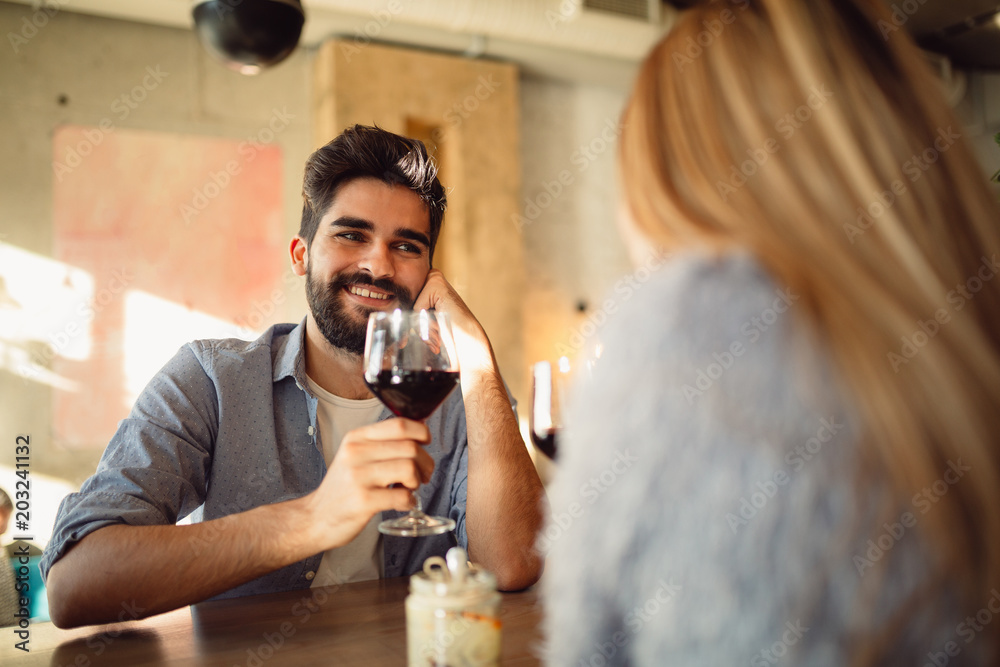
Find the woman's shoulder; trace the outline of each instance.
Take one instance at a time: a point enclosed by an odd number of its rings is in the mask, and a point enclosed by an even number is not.
[[[772,315],[764,311],[773,310],[775,316],[788,312],[800,298],[793,290],[779,286],[750,251],[734,250],[722,254],[691,251],[648,262],[640,266],[619,283],[631,287],[631,291],[616,289],[615,293],[622,301],[620,324],[627,324],[627,318],[638,316],[651,329],[664,326],[674,328],[683,323],[693,324],[698,319],[703,325],[710,322],[721,325],[734,320],[736,324],[748,323],[753,327],[770,326],[763,322],[752,322],[753,315],[763,315],[772,321]]]
[[[769,412],[790,410],[788,402],[812,393],[819,404],[812,411],[832,409],[825,405],[838,398],[829,359],[822,342],[799,307],[801,295],[775,281],[750,252],[738,251],[719,255],[692,252],[671,257],[654,270],[637,269],[631,276],[634,293],[624,301],[597,335],[601,356],[594,369],[606,382],[626,374],[657,387],[656,400],[660,407],[692,408],[703,399],[725,402],[727,411],[735,404],[752,405]]]

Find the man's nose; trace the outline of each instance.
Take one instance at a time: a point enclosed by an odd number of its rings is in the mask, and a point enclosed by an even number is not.
[[[386,244],[376,243],[369,246],[359,262],[359,268],[368,272],[375,278],[392,277],[394,274],[394,267],[390,248]]]

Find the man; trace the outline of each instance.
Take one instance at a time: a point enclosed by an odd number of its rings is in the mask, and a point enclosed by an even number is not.
[[[119,620],[124,608],[145,617],[216,596],[228,597],[416,572],[426,558],[460,542],[473,559],[496,573],[501,589],[519,589],[536,581],[542,566],[532,547],[540,519],[541,486],[519,434],[515,417],[485,332],[431,261],[445,205],[445,195],[422,143],[370,127],[354,126],[310,157],[305,169],[302,224],[289,246],[293,271],[305,279],[310,313],[299,326],[276,325],[253,343],[234,340],[196,341],[182,348],[144,391],[110,443],[94,476],[64,500],[43,562],[53,623],[66,627]],[[425,423],[389,417],[363,383],[362,358],[368,313],[399,308],[433,308],[450,314],[458,349],[462,384]],[[411,506],[410,489],[418,489],[428,514],[449,514],[458,523],[454,535],[413,538],[381,537],[376,530],[382,513],[406,512]],[[175,526],[177,519],[193,512],[196,523]]]

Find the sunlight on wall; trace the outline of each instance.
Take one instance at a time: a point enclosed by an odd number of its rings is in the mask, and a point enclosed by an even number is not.
[[[125,384],[124,409],[129,410],[147,383],[178,350],[181,346],[195,339],[208,338],[241,338],[252,341],[261,332],[248,330],[237,325],[139,290],[129,290],[125,297],[124,342],[124,362]]]
[[[6,295],[10,299],[3,308],[4,317],[0,321],[0,338],[10,342],[20,342],[32,340],[44,340],[57,347],[62,356],[77,359],[85,358],[89,352],[90,341],[84,330],[81,335],[69,333],[63,337],[58,334],[72,331],[77,326],[88,321],[87,306],[93,297],[94,283],[92,275],[88,272],[8,244],[0,244],[0,275],[3,279]]]
[[[94,278],[89,272],[8,244],[0,244],[0,356],[0,367],[28,380],[42,383],[64,390],[75,391],[79,383],[52,372],[50,363],[57,356],[78,361],[86,359],[91,353],[92,342],[89,325],[93,318]]]
[[[49,368],[54,357],[75,361],[86,361],[94,350],[91,323],[102,306],[102,296],[94,294],[94,280],[91,273],[8,244],[0,244],[0,367],[29,381],[42,383],[64,391],[80,391],[80,383],[52,372]],[[252,330],[139,290],[128,290],[125,295],[124,366],[126,387],[125,410],[129,409],[143,387],[183,344],[199,338],[256,338],[263,329]]]

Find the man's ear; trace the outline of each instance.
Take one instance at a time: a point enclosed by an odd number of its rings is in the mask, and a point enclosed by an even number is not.
[[[299,236],[297,235],[292,238],[289,248],[291,259],[292,270],[296,275],[301,276],[306,275],[308,260],[308,248],[306,242]]]

